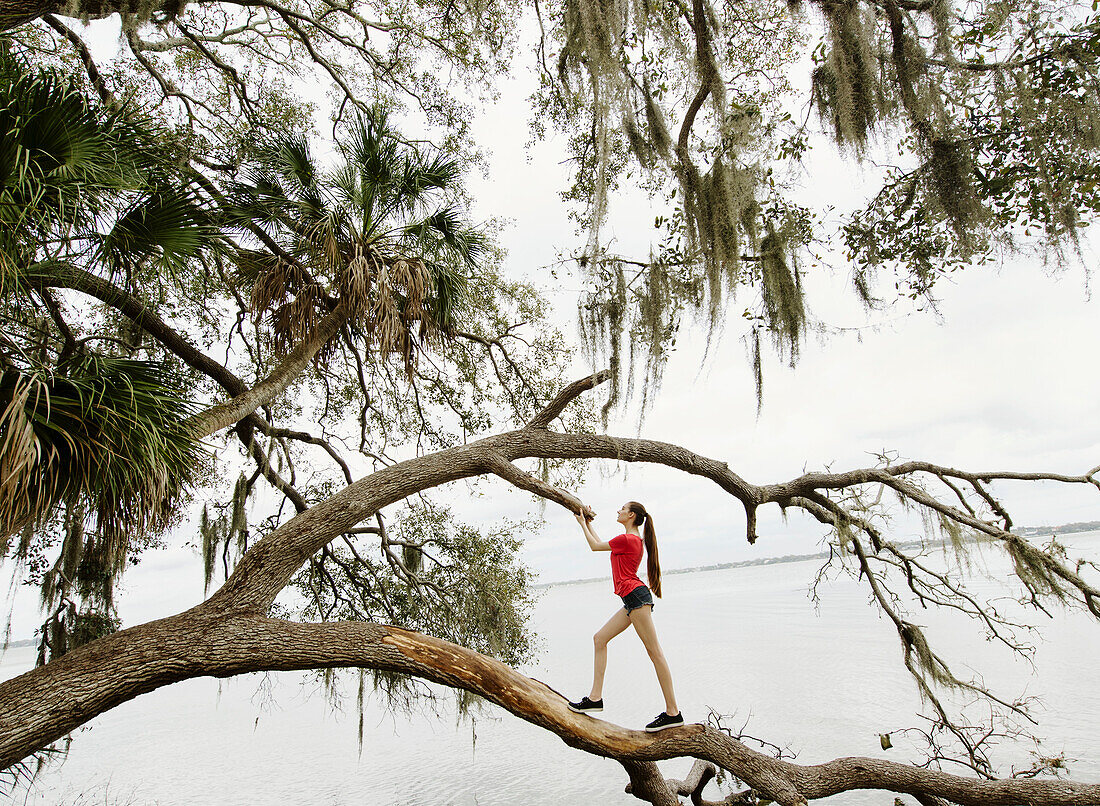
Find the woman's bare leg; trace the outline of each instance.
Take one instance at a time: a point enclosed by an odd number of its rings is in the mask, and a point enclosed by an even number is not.
[[[589,698],[594,701],[602,699],[602,689],[607,661],[607,645],[611,639],[620,634],[630,626],[631,620],[625,609],[619,609],[594,636],[594,666],[593,683]]]
[[[652,619],[652,606],[644,605],[629,612],[629,618],[647,651],[652,662],[666,703],[666,713],[673,717],[680,712],[675,697],[671,673],[657,637],[656,629]]]

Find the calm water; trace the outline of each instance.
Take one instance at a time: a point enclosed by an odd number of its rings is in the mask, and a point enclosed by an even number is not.
[[[362,752],[358,746],[354,696],[347,697],[346,710],[333,709],[312,677],[287,674],[244,677],[229,681],[194,680],[149,694],[107,713],[77,733],[69,758],[17,799],[25,804],[180,804],[248,804],[462,806],[638,803],[622,791],[627,779],[620,765],[568,748],[558,738],[492,707],[462,723],[446,703],[438,711],[394,716],[376,702],[367,708]],[[730,716],[726,723],[796,751],[799,763],[816,763],[841,755],[870,755],[904,761],[912,751],[901,742],[886,754],[879,747],[878,733],[914,724],[919,701],[900,663],[900,649],[891,625],[868,608],[864,591],[846,578],[826,585],[818,613],[806,596],[818,562],[808,562],[668,576],[654,617],[674,674],[681,706],[689,721],[704,719],[710,708]],[[1074,758],[1073,777],[1100,780],[1100,742],[1094,728],[1100,721],[1100,626],[1082,616],[1058,614],[1044,626],[1035,675],[947,617],[922,612],[914,616],[963,677],[973,663],[1005,694],[1043,694],[1039,732],[1052,738],[1041,750]],[[527,672],[572,695],[587,693],[591,661],[590,636],[617,607],[608,582],[553,587],[543,593],[533,621],[543,643],[540,661]],[[662,708],[659,690],[640,641],[629,631],[611,645],[603,718],[640,727]],[[33,650],[17,649],[0,659],[0,678],[14,675],[33,664]],[[829,799],[829,804],[893,804],[892,794],[850,793]],[[1095,558],[1100,550],[1100,533],[1071,536],[1070,542]],[[666,775],[681,777],[691,762],[678,759],[660,764]],[[1000,595],[993,582],[978,588],[987,596]],[[1028,747],[1012,758],[1026,764]],[[998,559],[989,560],[994,573],[1003,570]]]

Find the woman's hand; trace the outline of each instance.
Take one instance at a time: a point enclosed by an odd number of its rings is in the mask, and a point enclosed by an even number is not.
[[[580,511],[573,514],[580,525],[583,533],[592,551],[610,551],[611,547],[608,543],[601,541],[592,529],[590,522],[595,518],[595,511],[586,505],[581,505]]]

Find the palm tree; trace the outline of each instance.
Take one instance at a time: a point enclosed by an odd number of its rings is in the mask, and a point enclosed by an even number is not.
[[[197,446],[183,424],[193,407],[176,392],[181,384],[164,366],[151,362],[80,353],[47,368],[18,369],[7,365],[0,373],[0,521],[7,536],[47,518],[59,504],[88,513],[94,528],[85,532],[82,524],[71,524],[70,532],[82,534],[81,544],[62,548],[64,575],[71,581],[89,581],[79,561],[94,548],[94,565],[109,577],[121,571],[131,539],[161,530],[170,523],[182,493],[190,483],[197,460]],[[24,529],[16,555],[27,553],[34,530]]]
[[[68,596],[82,599],[109,620],[113,582],[123,567],[132,544],[167,526],[193,475],[199,451],[184,422],[192,407],[180,397],[181,383],[165,365],[128,358],[134,347],[97,331],[80,338],[65,321],[61,305],[49,290],[60,275],[72,272],[90,273],[132,290],[163,274],[181,272],[198,253],[219,244],[218,228],[195,192],[180,180],[155,129],[124,108],[106,108],[52,71],[33,68],[0,52],[0,322],[0,558],[18,533],[14,554],[20,563],[37,557],[46,533],[62,533],[58,561],[40,570],[46,607],[69,601],[68,627],[74,628],[77,613]],[[121,344],[121,356],[95,352],[94,345],[115,349]]]
[[[260,148],[244,182],[236,186],[231,196],[238,226],[246,222],[269,232],[279,248],[275,251],[241,251],[237,257],[241,275],[250,285],[253,311],[267,314],[277,352],[309,336],[322,312],[338,304],[346,305],[350,329],[382,355],[398,355],[411,376],[418,349],[451,334],[466,296],[467,275],[485,252],[485,238],[465,221],[454,199],[461,170],[457,160],[402,141],[381,107],[374,107],[352,125],[350,135],[338,145],[341,164],[331,171],[322,170],[303,135],[289,135]]]
[[[196,193],[180,181],[161,133],[124,107],[107,108],[91,100],[68,80],[49,70],[33,69],[14,57],[0,52],[0,282],[3,289],[26,285],[39,275],[75,266],[114,276],[178,271],[200,250],[211,246],[218,230]]]

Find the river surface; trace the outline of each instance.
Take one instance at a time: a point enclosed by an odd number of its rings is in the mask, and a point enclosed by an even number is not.
[[[15,792],[15,802],[36,806],[170,806],[295,804],[299,806],[487,806],[638,803],[623,791],[627,776],[619,764],[566,747],[557,737],[489,705],[462,721],[449,698],[407,714],[391,712],[379,698],[367,702],[360,749],[354,677],[349,674],[343,706],[334,707],[314,675],[250,675],[226,681],[196,679],[151,693],[108,712],[76,732],[68,759],[44,772],[30,790]],[[919,757],[913,746],[899,737],[890,751],[880,749],[879,734],[919,723],[920,700],[902,665],[896,632],[867,603],[866,591],[847,577],[824,584],[818,609],[806,594],[820,561],[667,575],[654,616],[687,721],[704,721],[711,710],[725,715],[724,724],[790,749],[798,763],[817,763],[848,754],[906,760]],[[1001,694],[1042,696],[1037,732],[1047,739],[1041,747],[1019,745],[1006,763],[1027,766],[1031,751],[1068,756],[1073,779],[1100,781],[1100,625],[1082,615],[1054,611],[1052,619],[1031,617],[1043,626],[1034,671],[1013,661],[968,626],[943,614],[921,611],[913,615],[961,678],[979,670]],[[617,608],[608,581],[552,586],[543,591],[532,621],[541,643],[540,659],[525,671],[575,698],[587,693],[591,666],[591,635]],[[639,728],[663,708],[657,683],[640,642],[630,630],[611,643],[603,719]],[[33,665],[34,650],[18,647],[0,657],[0,679],[16,675]],[[893,794],[855,791],[820,803],[893,806]],[[1100,532],[1066,536],[1081,555],[1100,556]],[[1002,577],[1009,567],[989,548],[976,564]],[[691,762],[673,759],[660,765],[667,776],[682,777]],[[983,598],[1003,595],[995,580],[974,587]]]

